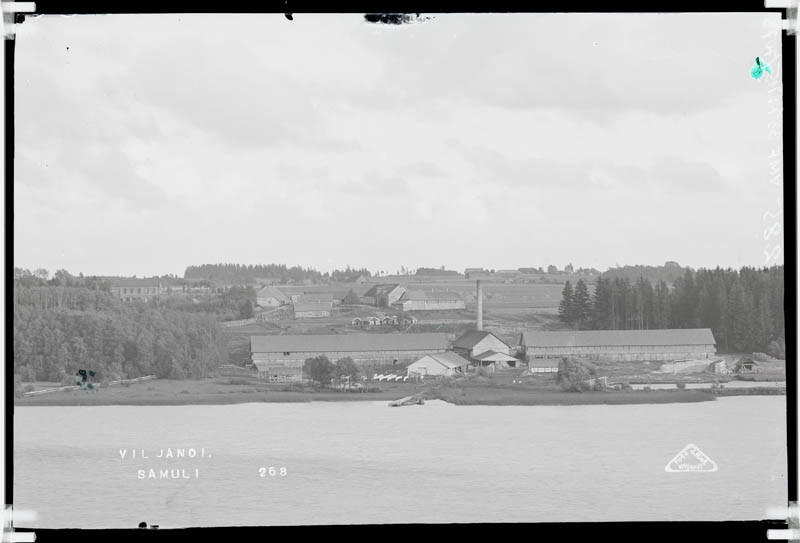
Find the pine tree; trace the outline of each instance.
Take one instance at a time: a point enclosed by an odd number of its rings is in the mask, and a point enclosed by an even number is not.
[[[592,315],[591,298],[586,284],[583,279],[579,279],[574,290],[572,298],[572,322],[577,323],[578,327],[582,328],[588,324]]]
[[[597,280],[594,293],[592,307],[592,316],[591,320],[593,329],[606,330],[611,328],[613,296],[611,281],[601,276]]]
[[[573,300],[574,295],[572,286],[570,281],[566,281],[564,288],[562,291],[562,299],[559,305],[558,313],[560,321],[571,325],[574,321]]]

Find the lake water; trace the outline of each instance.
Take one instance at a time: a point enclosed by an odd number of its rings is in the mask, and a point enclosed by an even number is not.
[[[702,403],[613,406],[455,406],[441,402],[392,409],[384,402],[273,404],[269,403],[211,406],[16,407],[14,430],[14,502],[17,509],[35,509],[39,518],[28,527],[132,528],[142,521],[162,527],[319,524],[677,520],[746,520],[766,518],[767,509],[787,502],[786,396],[725,397]],[[666,473],[666,464],[690,442],[718,464],[715,472]],[[149,476],[149,469],[180,469],[191,478],[169,479],[138,478],[138,470]],[[196,449],[196,458],[153,458],[166,448]]]

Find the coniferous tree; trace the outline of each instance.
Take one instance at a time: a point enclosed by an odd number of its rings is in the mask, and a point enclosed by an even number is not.
[[[565,285],[562,291],[562,299],[559,305],[558,313],[560,321],[571,325],[574,321],[573,299],[574,293],[570,281],[566,281]]]
[[[581,328],[588,324],[592,313],[591,303],[591,299],[588,288],[583,279],[579,279],[576,284],[572,297],[572,322],[576,324]]]
[[[606,330],[611,329],[613,295],[611,281],[601,276],[597,280],[594,293],[592,307],[592,316],[591,321],[593,329]]]

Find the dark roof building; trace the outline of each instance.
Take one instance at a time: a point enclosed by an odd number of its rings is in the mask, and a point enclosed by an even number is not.
[[[457,353],[472,361],[476,365],[483,366],[496,365],[502,367],[516,367],[517,360],[510,355],[510,346],[492,333],[487,331],[476,331],[467,332],[456,339],[453,344],[453,350]]]
[[[377,334],[362,333],[360,334],[346,334],[324,335],[319,334],[251,336],[251,355],[253,363],[262,375],[281,380],[299,380],[302,375],[302,367],[306,359],[325,354],[332,362],[348,357],[361,366],[395,364],[412,362],[428,354],[443,353],[448,349],[447,335],[443,333]]]
[[[672,360],[682,358],[710,358],[716,354],[715,346],[716,342],[709,328],[695,329],[629,330],[571,331],[524,331],[520,337],[520,346],[525,349],[528,359],[566,356],[587,358],[601,360]]]

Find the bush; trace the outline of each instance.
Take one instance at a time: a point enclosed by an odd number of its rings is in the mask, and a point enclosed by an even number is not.
[[[565,357],[560,361],[556,381],[564,391],[581,392],[589,389],[590,387],[587,381],[596,375],[596,367],[583,361],[577,359]]]
[[[769,344],[766,350],[768,355],[778,359],[785,360],[786,358],[786,347],[785,340],[778,341],[772,340]]]
[[[30,384],[26,384],[22,389],[23,392],[31,392],[35,390],[35,389],[34,385]]]
[[[686,383],[680,382],[681,383],[677,383],[676,385],[678,389],[685,389],[686,387]]]

